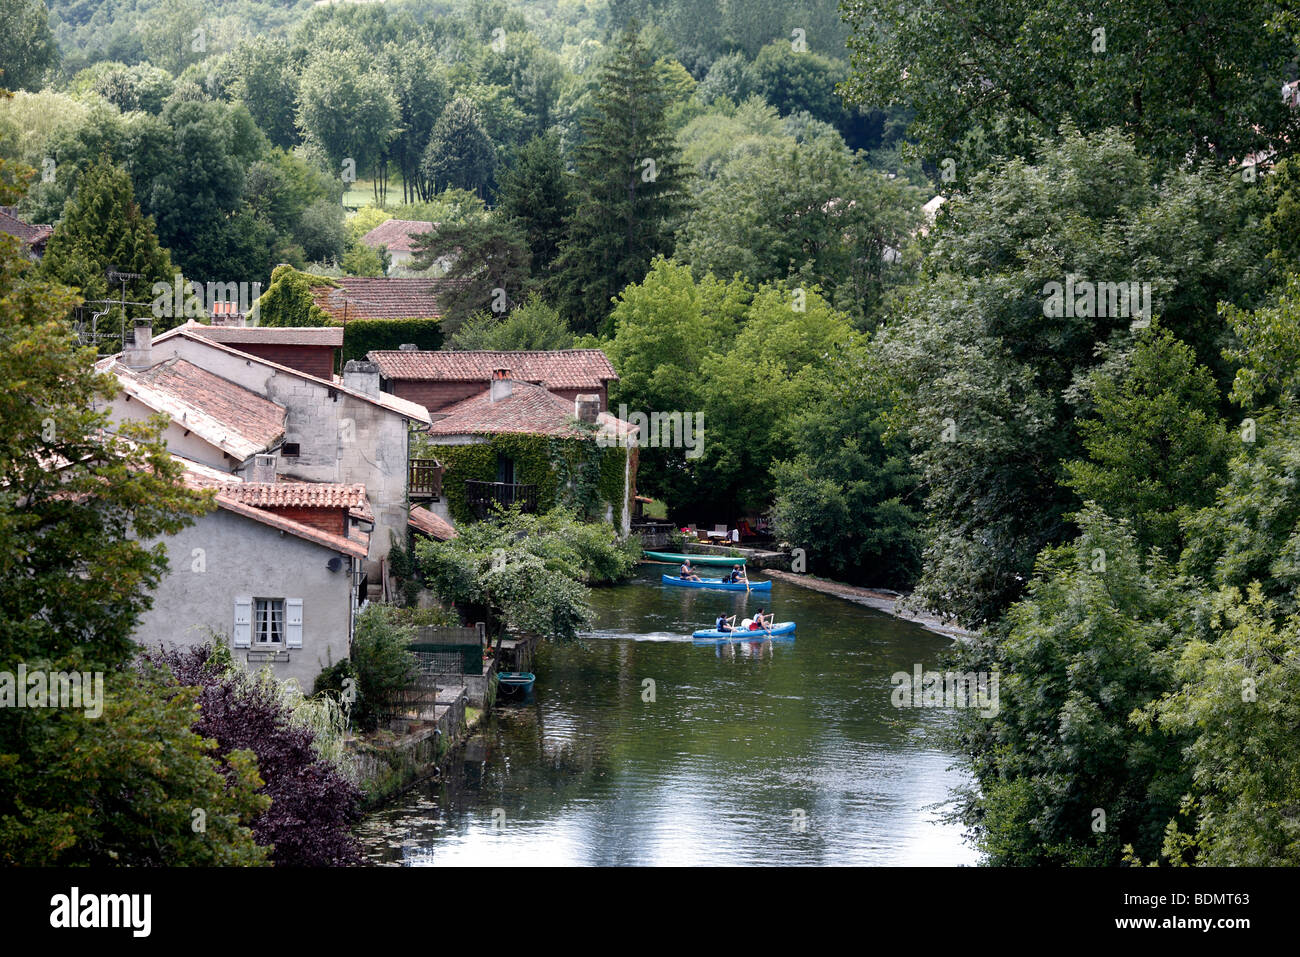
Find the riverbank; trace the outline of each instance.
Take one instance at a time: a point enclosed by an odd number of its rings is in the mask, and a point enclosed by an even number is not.
[[[802,573],[794,573],[768,567],[764,573],[772,579],[793,584],[870,607],[900,619],[913,622],[935,633],[957,640],[973,637],[975,633],[927,613],[916,613],[898,606],[906,596],[896,592],[849,585]]]

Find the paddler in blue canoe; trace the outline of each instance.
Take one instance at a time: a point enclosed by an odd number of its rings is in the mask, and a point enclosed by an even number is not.
[[[735,620],[735,615],[727,616],[720,614],[717,618],[715,624],[715,631],[725,633],[734,631],[733,625]]]
[[[747,574],[743,566],[733,566],[729,574],[725,580],[730,583],[748,583]]]
[[[698,581],[702,580],[694,571],[688,558],[681,566],[679,577],[683,580]]]

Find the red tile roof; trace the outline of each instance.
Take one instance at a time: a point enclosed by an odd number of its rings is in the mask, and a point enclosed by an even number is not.
[[[367,402],[415,421],[426,423],[430,421],[428,410],[423,406],[387,393],[372,395],[345,385],[339,377],[324,379],[252,354],[196,333],[194,325],[186,324],[172,329],[152,340],[155,347],[177,337],[186,338],[222,352],[255,362],[264,367],[310,382],[325,385],[359,400]],[[118,354],[97,363],[96,368],[104,372],[120,359],[122,354]]]
[[[429,536],[441,541],[447,541],[458,537],[458,533],[452,525],[441,517],[422,506],[411,507],[409,522],[410,527]]]
[[[0,207],[0,233],[5,233],[15,237],[25,244],[31,246],[40,246],[49,238],[53,231],[53,226],[41,224],[37,225],[27,223],[14,215],[12,207]]]
[[[228,344],[302,345],[341,347],[343,343],[343,330],[342,326],[324,327],[217,326],[212,326],[194,323],[191,328],[194,333],[210,340]]]
[[[618,376],[605,353],[597,348],[544,351],[421,351],[375,350],[367,355],[380,366],[381,376],[386,379],[430,381],[490,381],[495,369],[508,369],[512,380],[536,383],[548,389],[599,389],[609,380],[617,380]]]
[[[334,280],[339,288],[324,285],[313,287],[311,291],[315,304],[339,322],[356,319],[441,318],[442,312],[437,299],[436,288],[440,281],[431,278],[359,277],[341,277]]]
[[[170,456],[183,467],[183,479],[188,486],[195,489],[216,489],[215,503],[222,509],[314,543],[357,558],[366,559],[369,547],[369,534],[356,529],[351,530],[347,537],[327,532],[307,525],[244,501],[239,488],[243,483],[229,481],[234,477],[174,454]],[[337,489],[352,488],[351,486],[325,486]]]
[[[284,435],[287,412],[285,408],[253,391],[222,378],[175,356],[143,370],[132,370],[118,362],[112,368],[126,393],[155,411],[167,413],[175,423],[240,460],[268,448]]]
[[[590,438],[591,434],[576,425],[574,402],[560,397],[542,387],[526,382],[512,381],[512,394],[493,403],[490,390],[447,407],[428,429],[429,436],[484,435],[515,433],[547,435],[565,438]],[[598,422],[605,430],[621,435],[633,427],[607,413],[599,413]]]
[[[435,223],[427,221],[415,221],[391,219],[374,228],[361,238],[361,242],[371,248],[384,247],[391,252],[413,252],[412,234],[423,234],[433,231]]]
[[[218,507],[304,539],[363,560],[367,557],[369,535],[353,531],[352,537],[345,537],[308,526],[268,510],[248,505],[230,496],[218,492],[216,500]]]
[[[366,509],[367,505],[365,485],[361,484],[349,484],[298,482],[268,483],[234,482],[221,486],[220,492],[246,504],[262,508],[286,507]]]

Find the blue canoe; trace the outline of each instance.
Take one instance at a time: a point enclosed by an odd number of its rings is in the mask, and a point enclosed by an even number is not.
[[[778,622],[771,629],[755,630],[738,630],[730,632],[723,632],[712,629],[698,630],[693,633],[693,638],[696,642],[737,641],[744,641],[791,634],[796,630],[796,622]]]
[[[667,585],[737,591],[747,591],[745,582],[730,582],[720,579],[704,578],[697,581],[671,576],[664,574],[662,578],[663,583]],[[748,590],[757,591],[770,591],[773,583],[769,580],[756,582],[751,581],[748,586]]]
[[[499,691],[506,693],[527,693],[531,691],[534,685],[535,677],[534,673],[502,672],[497,675]]]

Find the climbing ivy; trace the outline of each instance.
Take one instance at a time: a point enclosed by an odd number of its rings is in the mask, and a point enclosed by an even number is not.
[[[257,301],[258,323],[264,326],[335,326],[340,324],[314,303],[312,289],[321,286],[337,287],[338,283],[329,278],[301,272],[288,265],[279,265],[272,271],[270,285]]]
[[[471,521],[474,517],[467,500],[465,485],[467,481],[496,482],[498,456],[506,456],[514,462],[516,483],[537,485],[538,509],[545,512],[558,505],[568,505],[587,518],[604,519],[606,506],[612,507],[616,523],[623,509],[625,449],[619,448],[602,448],[590,439],[568,438],[518,434],[499,434],[484,443],[468,445],[441,445],[425,440],[418,443],[417,456],[437,458],[444,467],[443,490],[452,519],[457,522]]]

